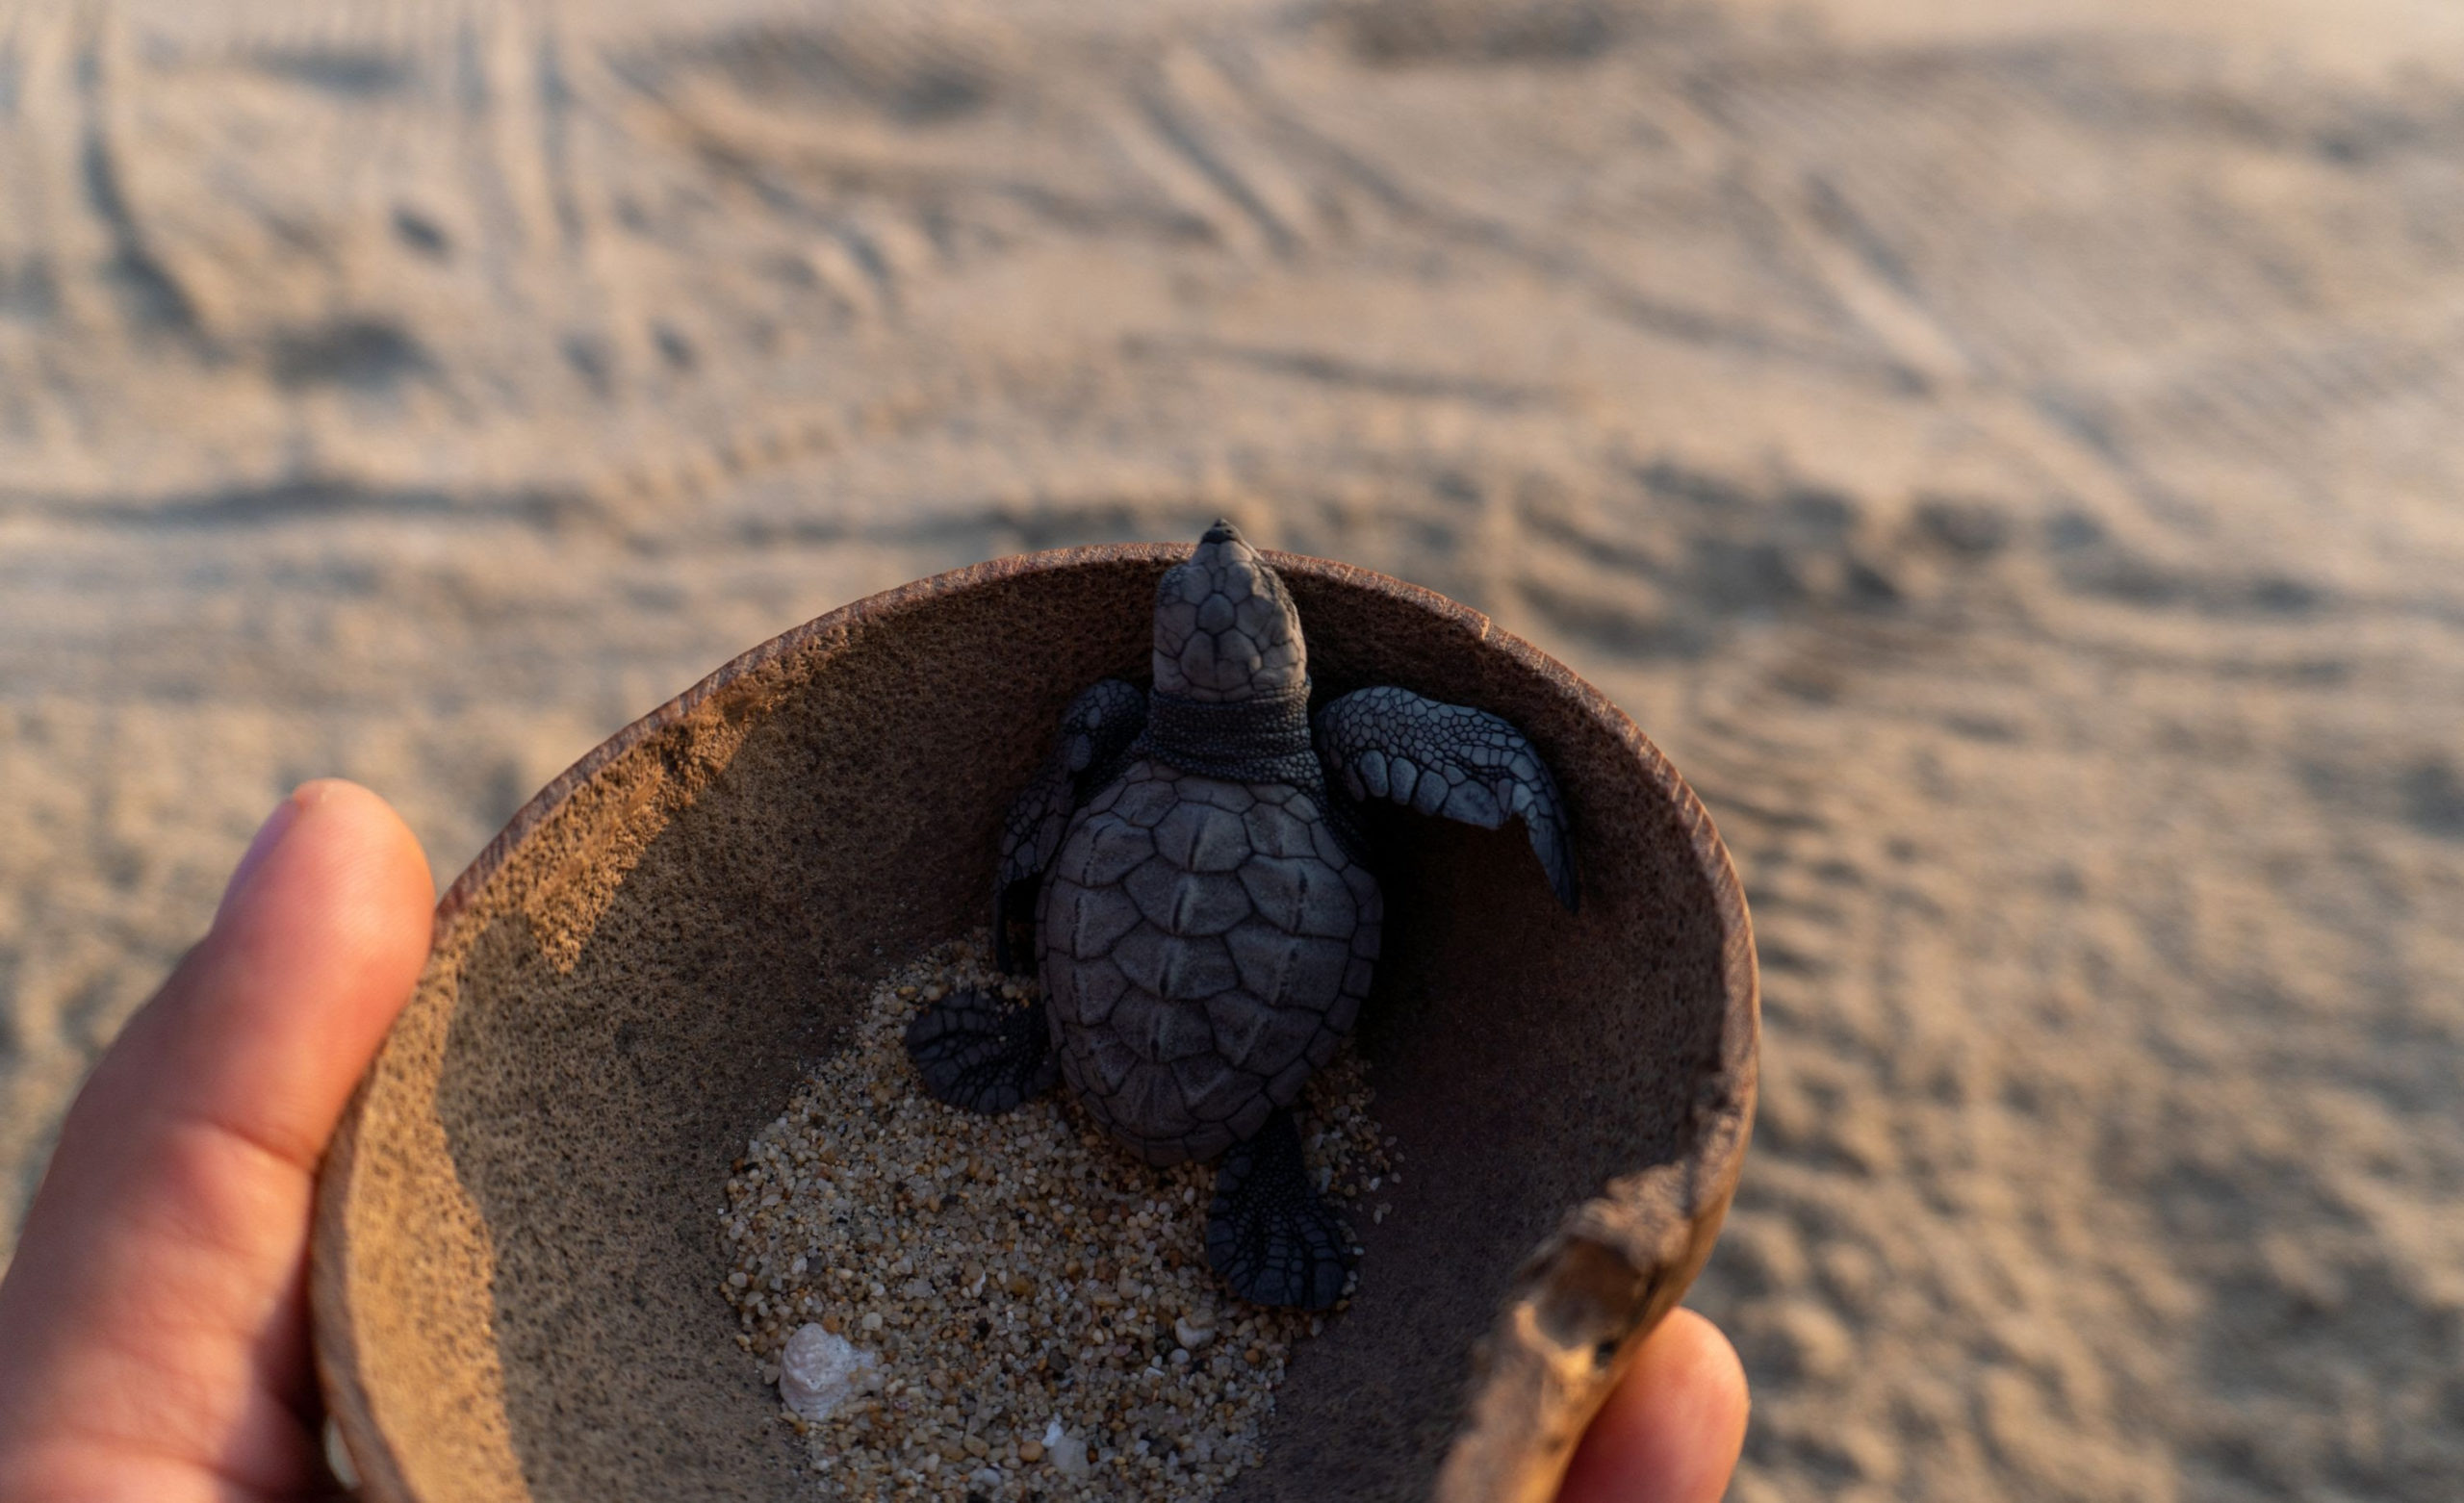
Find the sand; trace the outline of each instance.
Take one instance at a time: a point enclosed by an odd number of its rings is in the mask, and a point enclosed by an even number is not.
[[[206,918],[251,825],[295,779],[341,772],[396,799],[449,875],[529,792],[602,736],[746,645],[860,594],[984,556],[1070,541],[1187,538],[1222,511],[1262,543],[1355,560],[1465,599],[1601,683],[1692,777],[1736,853],[1761,933],[1768,1024],[1763,1121],[1729,1233],[1693,1300],[1735,1333],[1758,1390],[1739,1499],[2443,1498],[2464,1464],[2464,78],[2451,6],[2165,1],[2016,5],[1492,3],[836,5],[799,18],[751,6],[170,5],[0,11],[0,1163],[18,1205],[80,1074]]]
[[[948,992],[996,987],[1024,1006],[1041,987],[992,968],[988,930],[931,951],[883,979],[845,1048],[812,1072],[733,1164],[718,1217],[732,1270],[718,1291],[737,1312],[735,1341],[776,1390],[809,1447],[819,1497],[864,1499],[911,1495],[980,1503],[1068,1503],[1116,1498],[1204,1503],[1262,1459],[1260,1440],[1293,1353],[1349,1308],[1348,1293],[1324,1313],[1254,1306],[1230,1293],[1205,1254],[1215,1165],[1145,1166],[1062,1092],[993,1116],[962,1112],[927,1096],[903,1043],[908,1025]],[[1348,1048],[1310,1081],[1296,1108],[1304,1159],[1346,1226],[1386,1219],[1404,1156],[1375,1120],[1369,1067]],[[811,1341],[837,1364],[827,1389],[791,1393],[800,1341]]]

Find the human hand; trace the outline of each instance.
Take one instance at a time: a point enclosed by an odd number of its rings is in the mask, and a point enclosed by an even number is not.
[[[1559,1495],[1559,1503],[1714,1503],[1723,1495],[1740,1451],[1748,1410],[1747,1383],[1732,1346],[1711,1322],[1688,1309],[1678,1308],[1653,1332],[1578,1445]]]
[[[0,1292],[0,1499],[235,1503],[327,1493],[305,1294],[306,1255],[316,1165],[353,1086],[410,991],[427,952],[435,889],[415,837],[381,799],[349,783],[306,784],[270,816],[237,870],[211,930],[106,1053],[71,1108]]]
[[[427,951],[433,885],[415,838],[381,799],[347,782],[307,784],[270,816],[237,870],[210,932],[114,1042],[72,1108],[0,1292],[0,1499],[231,1503],[324,1495],[333,1486],[322,1462],[304,1286],[315,1168],[349,1093],[409,993]],[[1746,1391],[1733,1351],[1708,1321],[1680,1309],[1654,1334],[1577,1452],[1561,1503],[1709,1503],[1721,1493],[1742,1439]]]

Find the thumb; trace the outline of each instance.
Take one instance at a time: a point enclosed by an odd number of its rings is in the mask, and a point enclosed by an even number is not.
[[[0,1487],[39,1474],[69,1491],[116,1490],[81,1471],[99,1454],[151,1459],[143,1495],[177,1496],[215,1482],[243,1491],[293,1488],[314,1472],[314,1445],[298,1416],[312,1404],[301,1278],[316,1165],[351,1089],[414,984],[428,943],[433,885],[414,836],[380,798],[348,782],[306,784],[276,809],[242,862],[211,930],[107,1052],[71,1108],[0,1293]]]
[[[1673,1310],[1644,1344],[1578,1446],[1562,1486],[1558,1503],[1714,1503],[1724,1495],[1740,1452],[1748,1413],[1746,1380],[1732,1346],[1710,1321],[1683,1307]]]

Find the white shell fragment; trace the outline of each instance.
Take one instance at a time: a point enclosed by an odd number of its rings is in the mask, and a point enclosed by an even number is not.
[[[1216,1333],[1213,1312],[1208,1310],[1200,1310],[1175,1317],[1175,1335],[1181,1347],[1193,1352],[1198,1351],[1214,1338]]]
[[[1055,1416],[1048,1423],[1042,1442],[1046,1454],[1054,1467],[1065,1477],[1077,1479],[1087,1476],[1091,1469],[1087,1446],[1083,1439],[1069,1434],[1064,1427],[1059,1417]]]
[[[324,1455],[329,1468],[346,1490],[356,1490],[361,1485],[361,1480],[338,1423],[329,1417],[324,1426],[322,1439]]]
[[[809,1421],[819,1421],[835,1413],[852,1398],[880,1385],[877,1356],[814,1324],[805,1324],[791,1336],[783,1350],[779,1385],[782,1401],[798,1415]]]

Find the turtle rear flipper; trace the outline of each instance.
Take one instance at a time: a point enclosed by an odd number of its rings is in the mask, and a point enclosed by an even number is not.
[[[1398,687],[1380,686],[1349,693],[1322,707],[1315,719],[1316,744],[1327,775],[1356,800],[1382,799],[1493,830],[1519,815],[1556,897],[1569,911],[1577,908],[1578,887],[1564,807],[1553,777],[1536,751],[1513,725],[1486,711],[1433,701]]]
[[[947,1104],[980,1114],[1002,1114],[1051,1088],[1058,1077],[1058,1059],[1051,1047],[1044,1006],[1040,1000],[1023,1006],[1008,1006],[982,990],[954,992],[917,1016],[906,1030],[905,1044],[929,1094]]]
[[[1352,1264],[1348,1233],[1310,1185],[1293,1111],[1285,1108],[1274,1111],[1256,1134],[1225,1151],[1209,1214],[1207,1247],[1209,1262],[1236,1295],[1257,1304],[1316,1310],[1328,1307],[1343,1295]]]
[[[994,883],[993,939],[996,962],[1006,973],[1032,969],[1033,943],[1017,943],[1013,928],[1033,930],[1036,887],[1059,848],[1070,817],[1088,798],[1119,774],[1124,755],[1143,729],[1146,716],[1146,692],[1121,679],[1102,679],[1078,695],[1064,713],[1052,758],[1012,803],[1002,825],[998,868]]]

